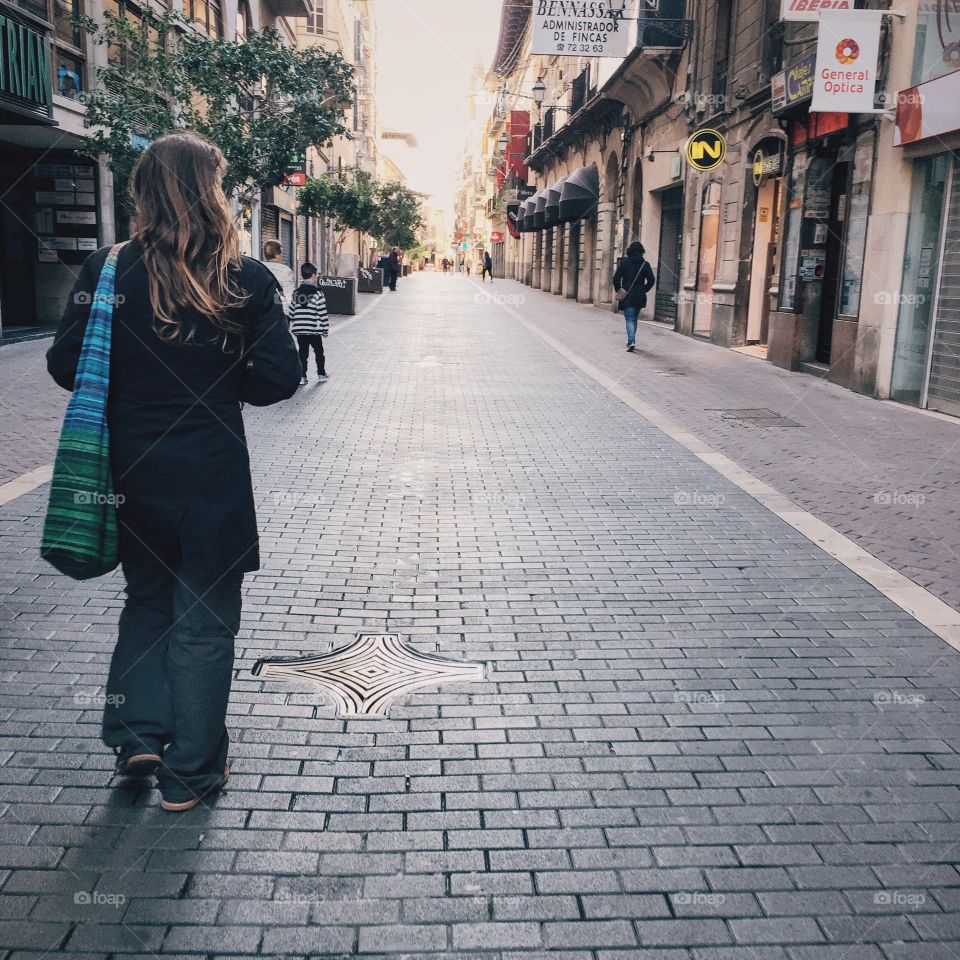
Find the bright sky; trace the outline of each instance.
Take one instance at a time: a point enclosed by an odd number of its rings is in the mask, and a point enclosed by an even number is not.
[[[499,29],[501,0],[375,0],[372,6],[377,19],[378,41],[378,107],[381,126],[415,134],[419,147],[412,150],[402,143],[381,144],[405,173],[411,188],[431,195],[430,204],[448,210],[448,224],[452,223],[452,199],[457,180],[470,76],[478,56],[485,72],[493,62]]]

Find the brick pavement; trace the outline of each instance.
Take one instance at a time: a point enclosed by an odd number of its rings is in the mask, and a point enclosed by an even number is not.
[[[50,956],[384,956],[588,960],[944,960],[960,955],[958,655],[901,610],[621,403],[501,311],[475,300],[475,288],[459,277],[411,277],[379,310],[330,338],[330,383],[305,389],[290,404],[247,414],[264,540],[264,568],[248,579],[231,716],[235,776],[216,804],[175,818],[158,810],[155,793],[106,788],[110,761],[97,741],[99,704],[121,593],[117,576],[79,585],[53,575],[35,556],[45,489],[1,508],[3,620],[0,759],[0,943],[5,959]],[[308,688],[250,677],[256,658],[325,650],[362,628],[393,629],[429,651],[488,662],[487,682],[415,693],[386,720],[340,721]]]
[[[960,556],[960,421],[947,421],[862,396],[807,374],[786,372],[760,359],[678,334],[660,324],[641,324],[638,336],[639,352],[626,354],[622,316],[536,291],[509,281],[500,281],[483,292],[504,297],[527,320],[552,335],[656,409],[920,585],[960,610],[960,578],[956,573]],[[720,410],[769,409],[800,426],[796,427],[751,426],[721,417]]]

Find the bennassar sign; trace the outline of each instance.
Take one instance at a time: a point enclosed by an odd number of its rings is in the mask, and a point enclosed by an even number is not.
[[[570,56],[626,57],[633,45],[631,41],[635,32],[636,19],[628,12],[613,12],[607,0],[532,0],[532,51],[533,55]]]

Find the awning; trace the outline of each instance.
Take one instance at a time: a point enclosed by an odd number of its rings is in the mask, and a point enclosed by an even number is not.
[[[536,200],[536,194],[525,201],[521,208],[522,217],[521,221],[523,225],[524,232],[530,232],[534,231],[534,215]]]
[[[552,226],[560,222],[560,217],[559,206],[562,189],[567,177],[562,177],[546,190],[547,200],[545,210],[545,218],[544,222],[547,227]]]
[[[533,223],[535,231],[545,227],[545,211],[547,200],[547,191],[544,190],[535,195],[535,199]]]
[[[567,177],[563,185],[559,203],[559,221],[564,222],[574,221],[596,213],[599,197],[599,173],[596,163],[579,169]]]
[[[529,203],[529,199],[520,203],[516,216],[516,226],[518,231],[522,233],[527,231],[525,220]]]

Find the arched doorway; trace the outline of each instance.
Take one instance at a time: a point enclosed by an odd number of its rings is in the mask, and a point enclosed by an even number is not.
[[[634,165],[632,183],[632,198],[631,215],[630,236],[632,241],[641,241],[641,228],[643,197],[643,170],[642,165],[643,161],[642,157],[637,159]]]
[[[604,182],[602,190],[603,202],[601,209],[602,230],[597,239],[602,245],[600,276],[597,278],[597,302],[612,302],[612,289],[611,280],[614,270],[616,234],[617,200],[619,193],[619,162],[616,152],[611,152],[606,163]]]

